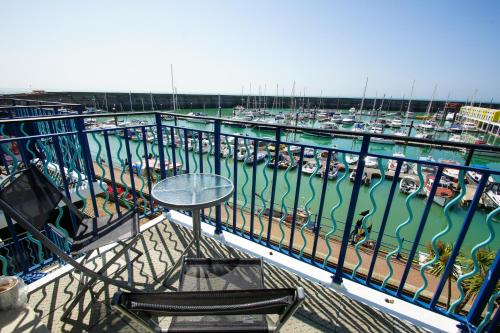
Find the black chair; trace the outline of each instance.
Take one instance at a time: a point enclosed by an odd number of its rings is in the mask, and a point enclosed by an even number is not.
[[[184,258],[181,271],[179,291],[166,293],[120,292],[115,293],[111,304],[119,313],[142,326],[146,331],[154,332],[278,332],[305,299],[303,288],[264,289],[261,259],[224,259]],[[164,316],[172,317],[168,329],[163,329],[154,318]],[[272,320],[268,315],[277,315],[277,320]]]
[[[7,177],[1,185],[0,196],[0,208],[11,217],[24,229],[35,237],[49,250],[82,274],[90,278],[86,283],[80,278],[81,290],[74,298],[62,317],[66,317],[78,302],[85,292],[93,287],[96,282],[101,281],[129,291],[137,291],[131,284],[131,274],[132,264],[127,260],[130,281],[126,282],[110,278],[105,275],[107,269],[118,259],[125,254],[128,259],[128,251],[142,236],[139,231],[138,216],[135,207],[120,215],[91,218],[86,218],[61,191],[38,169],[33,165],[27,168]],[[59,230],[49,223],[51,211],[59,205],[61,201],[68,206],[77,221],[77,229],[73,238],[69,240],[70,249],[69,253],[61,248],[40,231],[48,228],[62,238],[66,237]],[[97,271],[93,271],[84,265],[93,251],[116,242],[120,243],[123,247]],[[77,261],[73,256],[85,254],[81,261]],[[126,243],[127,238],[132,240]]]

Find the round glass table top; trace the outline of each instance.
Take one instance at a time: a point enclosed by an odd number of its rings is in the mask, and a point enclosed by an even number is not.
[[[169,208],[186,209],[188,210],[206,208],[216,205],[229,198],[233,191],[233,184],[229,179],[215,174],[199,174],[189,173],[167,178],[155,184],[152,190],[152,197],[156,200],[163,206]]]

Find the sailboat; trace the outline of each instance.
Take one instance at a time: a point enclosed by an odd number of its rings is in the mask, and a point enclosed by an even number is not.
[[[431,118],[430,113],[437,88],[437,83],[434,87],[433,93],[430,101],[429,102],[424,118],[425,119],[423,123],[419,125],[419,128],[425,131],[432,130],[436,127],[436,123],[429,118]]]
[[[407,108],[403,125],[404,128],[406,128],[408,119],[410,113],[410,109],[412,100],[413,92],[414,90],[415,80],[413,80],[411,88],[411,91]],[[394,135],[404,137],[409,135],[404,131],[400,130],[396,132],[395,131]],[[403,99],[404,101],[404,96]]]

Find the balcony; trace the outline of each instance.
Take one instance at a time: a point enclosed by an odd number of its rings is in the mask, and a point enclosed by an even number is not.
[[[282,331],[287,332],[299,331],[308,332],[423,332],[423,330],[403,320],[397,318],[317,284],[271,264],[265,264],[265,283],[267,288],[303,285],[307,293],[307,301],[303,306],[287,324]],[[117,289],[100,283],[96,288],[93,300],[89,295],[76,306],[70,318],[63,321],[59,319],[65,308],[65,304],[76,292],[79,275],[71,271],[60,269],[33,283],[29,297],[29,304],[42,323],[50,332],[83,331],[104,332],[141,332],[141,328],[121,318],[110,309],[108,301]],[[134,281],[139,288],[170,291],[161,284],[166,270],[178,257],[192,236],[190,229],[174,224],[160,217],[149,223],[149,227],[144,233],[146,242],[138,245],[136,249],[143,252],[143,256],[133,257]],[[248,257],[247,253],[235,249],[209,237],[203,237],[202,247],[204,256],[217,257]],[[113,272],[125,271],[122,275],[126,281],[125,261],[121,261],[109,269]],[[87,266],[97,269],[102,265],[101,260],[94,260]],[[171,290],[175,290],[177,285],[173,284]],[[31,325],[26,321],[24,325]]]
[[[68,196],[89,216],[99,216],[135,204],[141,209],[147,242],[138,248],[144,254],[133,261],[139,286],[159,288],[162,275],[180,253],[190,237],[190,218],[188,213],[162,210],[150,195],[152,185],[160,179],[185,172],[208,172],[225,175],[232,180],[236,189],[232,198],[217,208],[204,210],[203,254],[207,256],[263,256],[266,261],[266,287],[303,284],[307,291],[307,301],[283,330],[354,331],[417,331],[427,329],[438,331],[479,331],[499,321],[495,306],[500,265],[498,254],[485,272],[475,272],[475,265],[467,266],[463,257],[474,258],[479,250],[499,253],[495,235],[498,207],[486,207],[486,195],[490,177],[500,175],[500,170],[468,166],[483,146],[407,138],[409,148],[431,145],[440,149],[461,149],[467,152],[461,164],[391,155],[375,149],[377,140],[402,140],[392,136],[339,131],[317,130],[357,143],[350,149],[323,144],[292,142],[289,137],[302,129],[289,126],[275,126],[265,135],[234,134],[233,126],[252,126],[256,124],[209,118],[199,118],[159,112],[134,113],[134,117],[145,117],[147,123],[126,123],[131,114],[115,114],[116,119],[107,126],[95,127],[90,119],[109,119],[110,115],[85,115],[80,105],[3,107],[3,113],[13,119],[0,121],[1,162],[6,175],[32,162],[57,182]],[[1,274],[22,276],[31,286],[29,303],[48,328],[55,331],[61,330],[131,330],[130,325],[112,313],[106,301],[115,291],[102,285],[95,302],[84,300],[72,314],[74,322],[59,322],[59,313],[76,286],[77,274],[66,272],[55,278],[55,273],[65,269],[56,257],[16,227],[15,223],[6,215],[7,233],[0,249]],[[454,197],[447,200],[439,196],[445,174],[456,175],[459,186]],[[73,227],[70,213],[62,209],[54,213],[54,225],[70,234]],[[477,293],[468,296],[461,281],[483,274]],[[396,191],[404,175],[413,179],[415,188],[406,195]],[[477,182],[465,184],[465,174],[477,177]],[[331,172],[320,172],[322,167],[333,165]],[[442,268],[440,274],[432,274],[440,263]],[[447,244],[453,244],[447,253],[441,252]],[[487,153],[499,153],[500,149],[493,147]]]

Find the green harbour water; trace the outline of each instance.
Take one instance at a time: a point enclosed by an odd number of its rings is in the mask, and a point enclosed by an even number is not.
[[[448,151],[423,147],[370,143],[370,153],[382,154],[390,157],[393,153],[402,152],[409,158],[431,155],[435,160],[450,159],[463,163],[465,159],[464,153],[457,151]],[[383,248],[391,250],[397,245],[395,234],[396,227],[408,219],[405,203],[407,195],[400,193],[398,185],[393,199],[387,224],[382,240]],[[323,178],[302,173],[298,204],[299,209],[308,204],[311,214],[316,214],[319,208]],[[290,133],[282,136],[282,141],[296,142],[330,148],[335,146],[339,149],[359,151],[361,141],[344,138],[329,138]],[[481,208],[477,208],[461,250],[462,254],[468,254],[473,246],[487,238],[489,234],[485,221],[488,212]],[[374,225],[369,239],[376,239],[387,202],[392,180],[384,179],[374,192],[377,209],[367,222],[367,225]],[[445,228],[447,223],[443,208],[433,202],[420,242],[420,250],[425,252],[425,244],[429,243],[433,236]],[[268,209],[271,194],[272,168],[265,167],[265,162],[257,165],[256,180],[255,212],[263,206],[260,193],[266,198],[266,205]],[[410,203],[414,215],[412,222],[402,229],[401,234],[405,241],[403,247],[406,252],[410,249],[426,203],[426,197],[416,196]],[[243,192],[247,197],[246,209],[250,209],[252,181],[252,167],[240,161],[238,165],[238,183],[237,190],[238,204],[242,206],[244,199]],[[322,232],[328,232],[332,225],[330,218],[330,211],[339,201],[335,188],[338,181],[344,173],[340,172],[337,180],[328,180],[323,211]],[[344,199],[343,204],[334,212],[338,227],[334,237],[342,237],[343,226],[347,213],[353,184],[347,177],[340,187]],[[468,209],[457,204],[450,212],[452,226],[449,232],[440,239],[446,242],[455,243]],[[253,137],[274,137],[274,131],[269,131],[247,128],[239,128],[222,125],[222,134],[238,134]],[[292,188],[284,200],[288,212],[293,211],[296,186],[299,167],[289,171],[288,177]],[[282,197],[288,188],[284,179],[285,170],[278,170],[274,210],[280,210]],[[372,208],[369,196],[369,186],[363,185],[360,190],[356,211],[356,218],[360,212]],[[500,169],[500,157],[475,157],[471,163],[496,170]],[[178,120],[178,126],[196,130],[212,130],[212,125]],[[144,154],[143,145],[131,140],[130,145],[133,161],[139,161]],[[214,155],[203,154],[203,172],[214,172]],[[190,171],[199,171],[199,154],[189,151]],[[124,140],[117,136],[109,136],[114,165],[119,144],[117,140]],[[90,134],[88,137],[94,159],[98,148],[97,143]],[[154,117],[132,115],[122,120],[139,119],[154,122]],[[102,158],[106,159],[103,136],[96,134],[96,138],[102,145]],[[228,176],[225,159],[221,158],[221,174]],[[500,247],[500,242],[494,240],[490,245],[491,250],[497,251]],[[232,116],[232,109],[222,109],[222,116],[227,117]],[[218,115],[218,109],[206,109],[206,114],[213,116]],[[228,159],[227,165],[233,178],[233,159]],[[178,155],[181,151],[183,160],[185,151],[177,147],[177,163],[182,162]],[[259,220],[256,216],[254,224],[256,233],[260,232]],[[495,233],[500,234],[500,223],[494,223]],[[448,133],[438,133],[441,139],[447,139]],[[311,185],[315,192],[315,198],[311,201]],[[174,125],[173,120],[163,123],[167,126]],[[248,181],[245,187],[245,169],[248,174]],[[121,157],[125,159],[125,149],[121,149]],[[373,178],[372,187],[381,178]],[[176,113],[185,114],[192,110],[183,110]],[[383,159],[382,164],[387,167],[388,159]],[[267,190],[263,190],[266,184],[265,175],[268,179]],[[302,241],[299,236],[295,241],[300,245]],[[148,143],[148,152],[151,152],[152,145]],[[238,142],[243,146],[243,139]]]

